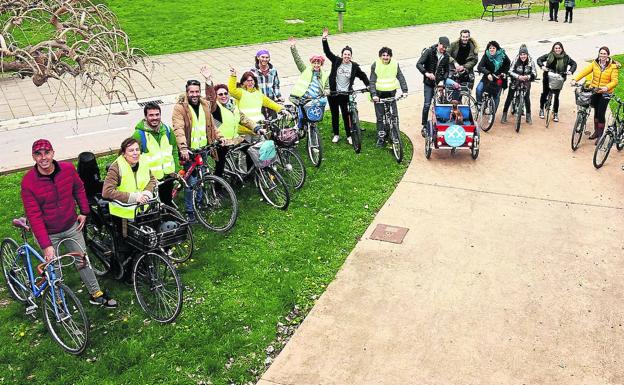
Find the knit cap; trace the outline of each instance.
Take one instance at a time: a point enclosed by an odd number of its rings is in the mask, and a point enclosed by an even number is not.
[[[528,55],[528,50],[526,45],[524,44],[523,44],[520,46],[519,53],[520,54],[524,53]]]

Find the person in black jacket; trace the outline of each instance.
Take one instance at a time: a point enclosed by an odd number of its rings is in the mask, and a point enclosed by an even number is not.
[[[369,85],[369,80],[358,64],[352,61],[352,49],[348,46],[344,47],[341,52],[341,57],[336,56],[330,49],[327,39],[329,32],[327,28],[324,28],[322,36],[322,42],[324,53],[331,62],[331,68],[329,78],[329,85],[331,93],[328,98],[332,121],[332,127],[334,135],[332,140],[333,144],[339,142],[339,108],[342,115],[348,144],[351,144],[351,129],[349,121],[348,108],[348,102],[349,98],[346,92],[351,91],[356,76],[367,86]]]
[[[545,119],[544,106],[550,91],[548,75],[548,71],[552,71],[562,76],[565,82],[566,75],[571,74],[577,69],[577,63],[568,56],[565,52],[561,42],[554,43],[550,52],[537,58],[537,66],[544,70],[543,78],[543,90],[540,99],[540,108],[539,117]],[[558,122],[559,98],[560,90],[552,90],[554,98],[553,104],[553,121]]]
[[[497,41],[490,41],[486,47],[485,53],[482,57],[477,67],[477,71],[484,75],[481,80],[476,89],[477,102],[481,104],[484,88],[490,90],[490,94],[494,99],[496,111],[500,100],[500,96],[503,88],[505,75],[510,69],[511,63],[503,48],[502,49]],[[491,90],[497,90],[494,92]]]
[[[512,81],[503,110],[503,115],[501,119],[501,123],[507,123],[507,118],[508,110],[513,100],[517,88],[520,83],[524,83],[526,86],[526,90],[524,98],[526,118],[526,122],[530,124],[532,123],[531,113],[530,94],[531,82],[537,78],[536,65],[531,57],[525,44],[522,44],[510,70],[509,75]]]
[[[450,57],[446,51],[450,45],[450,41],[447,37],[443,36],[439,38],[438,43],[424,50],[416,66],[419,71],[423,74],[424,90],[424,101],[422,113],[422,135],[425,136],[425,132],[427,125],[428,116],[436,85],[440,82],[444,82],[448,78],[449,70]]]

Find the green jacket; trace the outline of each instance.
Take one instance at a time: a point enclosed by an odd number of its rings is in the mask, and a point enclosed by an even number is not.
[[[147,152],[143,145],[141,131],[145,132],[146,135],[152,135],[157,142],[160,143],[161,136],[166,134],[166,127],[162,122],[158,133],[155,133],[150,127],[145,124],[145,120],[141,120],[135,127],[135,131],[131,137],[138,141],[141,149],[141,153]],[[179,162],[178,149],[176,138],[172,128],[169,126],[169,142],[173,148],[173,156],[175,167],[176,172],[181,169]]]

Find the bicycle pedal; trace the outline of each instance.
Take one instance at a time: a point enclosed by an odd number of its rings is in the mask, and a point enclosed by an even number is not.
[[[29,306],[28,306],[25,311],[25,314],[28,315],[33,315],[34,317],[34,314],[36,311],[38,307],[36,304],[34,304]]]

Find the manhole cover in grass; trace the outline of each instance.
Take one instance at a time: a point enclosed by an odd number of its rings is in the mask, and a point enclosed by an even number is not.
[[[540,40],[537,42],[542,43],[551,43],[551,41],[549,40]]]
[[[304,21],[300,19],[285,19],[285,22],[288,24],[299,24],[304,23]]]
[[[371,234],[370,239],[377,240],[399,244],[403,242],[404,238],[407,233],[409,229],[404,227],[392,226],[384,224],[378,224],[375,229]]]

